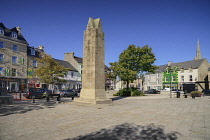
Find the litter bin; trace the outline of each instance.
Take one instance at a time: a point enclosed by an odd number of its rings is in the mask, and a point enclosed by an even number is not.
[[[177,98],[180,98],[180,93],[181,92],[177,91]]]

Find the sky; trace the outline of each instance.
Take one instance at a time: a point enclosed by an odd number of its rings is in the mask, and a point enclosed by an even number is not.
[[[8,28],[20,26],[22,34],[30,46],[38,47],[39,45],[43,45],[45,52],[53,57],[53,58],[63,60],[64,58],[64,53],[70,52],[74,52],[75,56],[82,57],[83,45],[83,37],[88,21],[89,17],[101,19],[102,29],[105,35],[104,42],[105,46],[105,63],[108,67],[110,62],[118,61],[119,55],[132,44],[142,47],[146,45],[152,48],[152,51],[157,59],[154,64],[157,66],[167,64],[169,60],[175,63],[193,60],[196,53],[196,47],[198,39],[200,40],[201,55],[210,62],[210,0],[0,0],[1,5],[0,12],[0,21]]]

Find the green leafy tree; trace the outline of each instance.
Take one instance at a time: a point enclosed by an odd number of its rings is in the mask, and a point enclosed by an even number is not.
[[[155,72],[156,66],[152,65],[156,59],[154,53],[152,52],[152,48],[149,48],[148,45],[147,45],[143,47],[137,47],[134,45],[129,45],[127,49],[125,50],[120,54],[118,62],[110,63],[111,66],[110,67],[112,70],[114,75],[119,77],[122,81],[126,82],[127,86],[127,88],[129,87],[129,83],[134,81],[135,80],[136,80],[138,74],[141,75],[145,72]]]
[[[65,68],[62,66],[57,62],[50,56],[46,54],[44,54],[39,57],[39,58],[36,59],[38,63],[38,67],[35,70],[33,75],[37,76],[38,77],[40,82],[47,84],[47,85],[52,84],[54,85],[56,81],[57,82],[65,82],[67,81],[63,79],[60,77],[64,77],[66,73],[70,70],[69,68]]]

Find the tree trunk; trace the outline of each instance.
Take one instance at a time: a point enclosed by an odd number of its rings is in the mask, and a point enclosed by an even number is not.
[[[127,86],[126,84],[127,87],[127,91],[129,88],[129,81],[126,82]]]

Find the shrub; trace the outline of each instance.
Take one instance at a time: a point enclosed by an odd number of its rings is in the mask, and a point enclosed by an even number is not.
[[[199,91],[192,91],[190,92],[191,96],[201,97],[199,96],[201,96],[201,92]]]
[[[143,96],[145,94],[143,93],[138,90],[134,90],[131,92],[131,96]]]
[[[115,96],[142,96],[145,94],[140,92],[140,91],[133,88],[128,88],[130,89],[125,88],[120,90],[115,94],[112,95]]]

